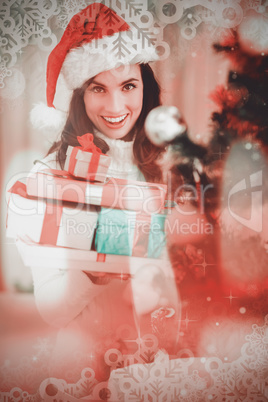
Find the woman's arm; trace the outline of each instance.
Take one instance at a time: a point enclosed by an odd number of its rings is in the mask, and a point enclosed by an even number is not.
[[[49,324],[57,327],[61,327],[66,325],[74,318],[100,293],[106,290],[109,284],[93,283],[85,272],[75,269],[66,270],[58,269],[48,269],[33,267],[31,267],[34,285],[34,292],[36,304],[42,318]]]

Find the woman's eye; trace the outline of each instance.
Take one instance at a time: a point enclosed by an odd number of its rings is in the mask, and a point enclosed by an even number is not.
[[[130,84],[126,84],[123,88],[123,90],[128,91],[133,90],[131,89],[137,88],[135,87],[137,86],[132,83],[128,83]]]
[[[95,93],[102,93],[104,92],[104,88],[103,88],[99,86],[95,86],[90,88],[89,87],[89,91]]]

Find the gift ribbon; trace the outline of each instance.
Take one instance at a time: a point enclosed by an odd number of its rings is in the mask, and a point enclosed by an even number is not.
[[[140,257],[144,257],[147,256],[148,250],[149,240],[151,220],[151,216],[146,214],[141,213],[137,213],[136,215],[135,226],[134,235],[133,237],[132,256]]]
[[[101,150],[94,144],[93,139],[94,139],[93,135],[94,134],[88,133],[82,136],[77,136],[77,139],[81,146],[80,148],[84,151],[87,152],[103,154]]]
[[[100,159],[100,155],[102,154],[97,153],[93,153],[88,167],[88,173],[86,177],[87,180],[91,181],[95,181],[96,174],[98,169]]]
[[[7,191],[14,194],[17,194],[25,198],[28,198],[26,190],[26,184],[23,183],[19,181],[18,181]]]
[[[42,244],[45,244],[56,245],[59,232],[59,229],[63,210],[63,206],[61,205],[50,203],[48,202],[46,205],[46,209],[43,221],[43,224],[41,232],[40,241],[38,241]]]
[[[101,253],[97,253],[97,256],[96,261],[99,262],[105,262],[106,260],[106,254]]]

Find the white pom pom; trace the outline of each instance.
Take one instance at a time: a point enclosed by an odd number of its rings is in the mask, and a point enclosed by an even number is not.
[[[40,104],[35,105],[33,109],[31,110],[30,115],[30,120],[33,126],[34,127],[40,129],[40,130],[44,129],[49,130],[62,131],[66,122],[67,115],[65,112],[57,110],[42,103],[38,103]]]

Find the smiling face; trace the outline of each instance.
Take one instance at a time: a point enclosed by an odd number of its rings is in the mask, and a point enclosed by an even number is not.
[[[113,139],[121,139],[127,136],[134,126],[142,110],[143,98],[143,82],[142,80],[140,66],[136,64],[126,67],[122,67],[103,72],[95,76],[91,81],[84,95],[84,102],[87,115],[97,129],[106,136]]]

